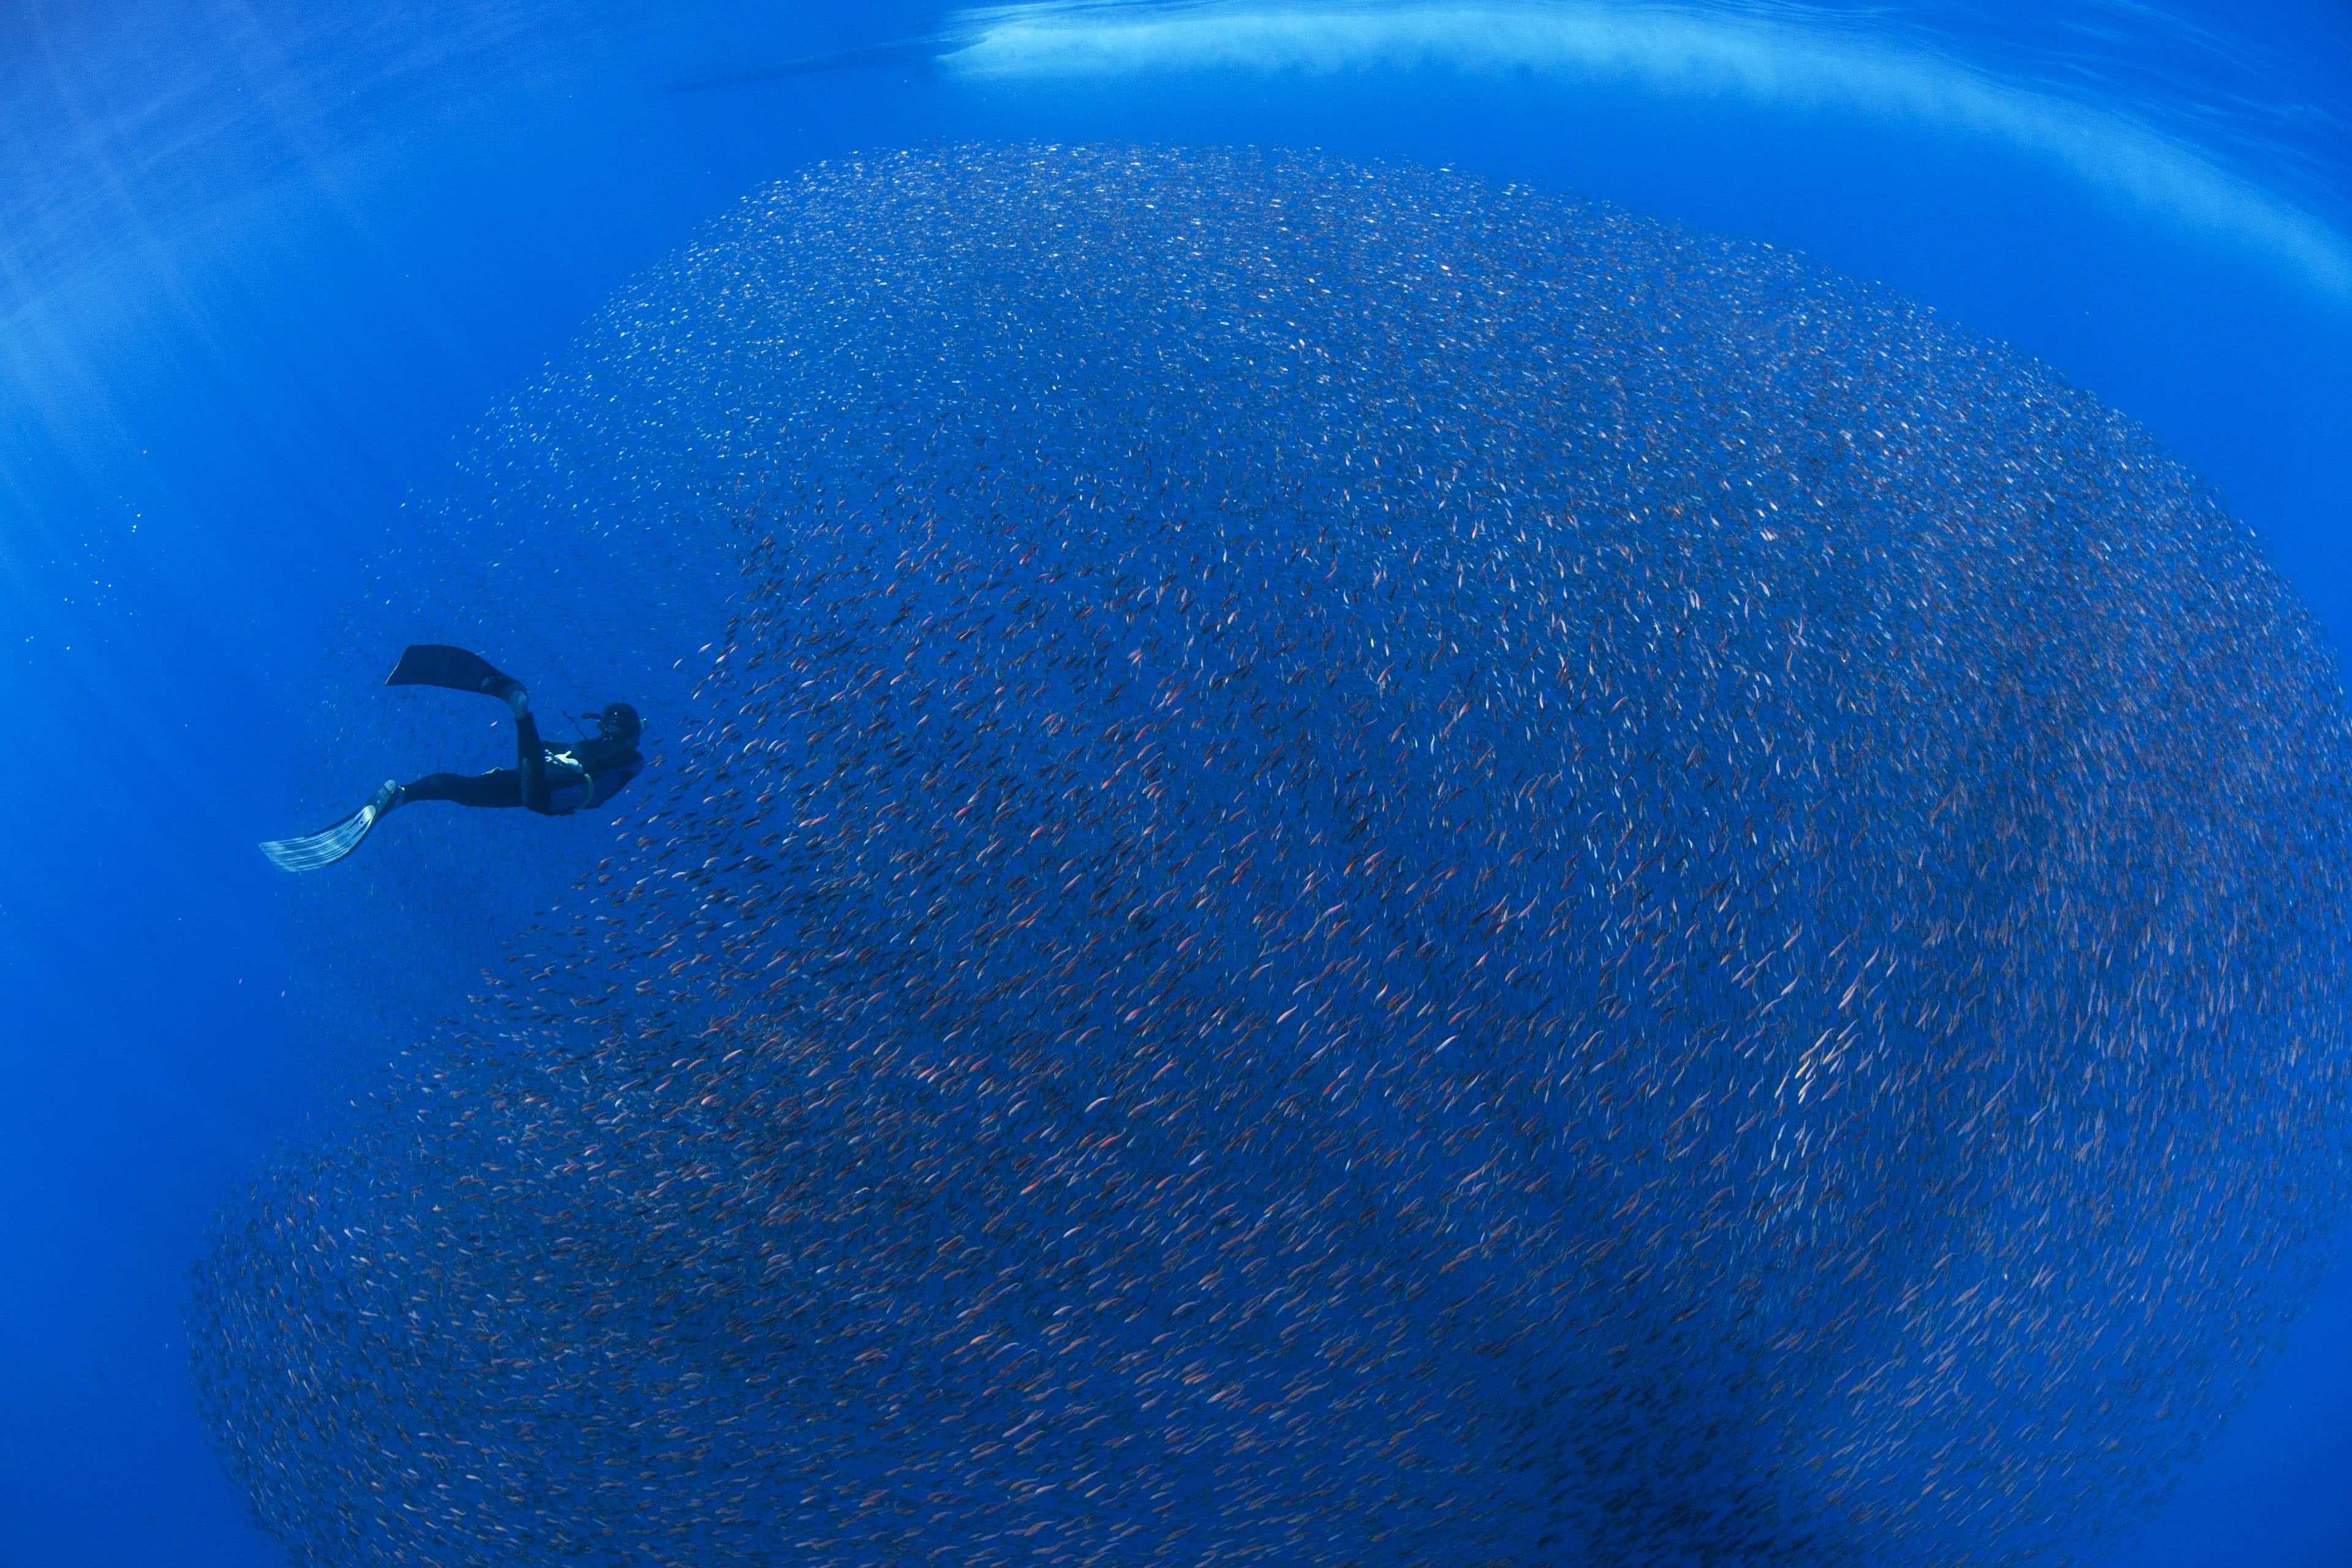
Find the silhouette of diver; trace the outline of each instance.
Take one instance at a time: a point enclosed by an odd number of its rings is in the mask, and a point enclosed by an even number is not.
[[[413,645],[404,650],[385,685],[427,685],[494,696],[509,703],[518,731],[518,766],[471,775],[436,772],[404,784],[389,779],[370,800],[349,816],[314,834],[261,844],[263,853],[284,870],[303,871],[329,865],[352,853],[381,817],[402,805],[433,800],[481,808],[524,807],[541,815],[564,816],[604,804],[619,793],[644,766],[637,746],[643,727],[635,708],[616,701],[593,715],[600,731],[594,736],[559,745],[541,740],[523,685],[467,650],[442,645]]]

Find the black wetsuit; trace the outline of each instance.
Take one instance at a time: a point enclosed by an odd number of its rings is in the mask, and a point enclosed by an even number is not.
[[[403,786],[401,801],[446,801],[467,806],[497,808],[523,806],[543,815],[566,815],[610,801],[642,768],[644,760],[632,743],[604,734],[558,746],[541,741],[532,714],[526,712],[518,718],[518,767],[469,775],[443,773],[427,775]]]

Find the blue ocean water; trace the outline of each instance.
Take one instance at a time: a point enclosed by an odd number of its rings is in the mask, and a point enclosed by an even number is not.
[[[0,1545],[8,1562],[278,1561],[215,1459],[190,1384],[186,1279],[215,1216],[277,1146],[315,1144],[402,1051],[469,1012],[476,974],[616,845],[596,824],[398,818],[335,879],[288,886],[251,849],[389,773],[494,762],[507,731],[461,715],[436,731],[369,684],[404,636],[551,649],[539,690],[575,708],[629,690],[682,742],[694,684],[671,668],[724,639],[724,610],[672,584],[726,538],[685,537],[654,563],[551,543],[510,561],[453,555],[445,543],[509,459],[519,404],[602,307],[751,192],[824,161],[910,146],[1097,142],[1304,146],[1598,197],[1690,229],[1788,247],[2032,356],[2141,426],[2221,492],[2340,649],[2347,615],[2342,551],[2352,244],[2344,239],[2346,24],[2327,6],[2201,8],[2063,7],[1093,7],[962,14],[926,6],[845,19],[772,8],[450,7],[360,26],[327,8],[89,6],[19,13],[6,69],[6,695],[21,752],[6,780],[0,952],[11,990],[7,1397]],[[2327,1286],[2241,1415],[2116,1562],[2341,1562],[2352,1542],[2341,1500],[2344,1286]],[[617,452],[613,515],[645,521]],[[598,636],[564,646],[568,607],[585,601]]]

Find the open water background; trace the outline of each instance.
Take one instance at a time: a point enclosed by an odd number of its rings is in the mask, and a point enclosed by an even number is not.
[[[1528,10],[1073,11],[975,16],[922,5],[823,16],[787,6],[444,5],[358,26],[338,7],[187,5],[12,9],[0,68],[0,689],[16,752],[0,792],[0,981],[8,990],[0,1152],[0,1563],[269,1563],[197,1427],[180,1326],[187,1268],[224,1197],[280,1141],[305,1139],[447,1003],[447,954],[502,932],[404,930],[403,907],[339,913],[353,982],[318,973],[317,944],[251,843],[298,826],[332,705],[355,700],[336,641],[363,592],[396,597],[403,512],[448,492],[471,432],[568,342],[601,301],[757,184],[851,150],[977,139],[1281,142],[1451,166],[1593,194],[1688,226],[1790,245],[2037,356],[2145,425],[2217,485],[2345,647],[2352,412],[2352,177],[2341,108],[2352,90],[2352,25],[2335,5],[1774,6]],[[2336,1483],[2352,1456],[2352,1289],[2332,1286],[2220,1448],[2120,1562],[2334,1563],[2352,1554],[2352,1517]],[[966,46],[955,54],[855,50],[923,37]]]

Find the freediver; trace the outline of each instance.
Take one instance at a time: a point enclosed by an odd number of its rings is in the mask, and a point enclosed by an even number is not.
[[[434,800],[482,808],[524,807],[543,816],[566,816],[606,803],[629,783],[644,766],[637,746],[643,727],[635,709],[625,702],[613,702],[593,715],[597,734],[558,745],[541,740],[523,685],[467,650],[442,645],[413,645],[405,649],[384,684],[432,686],[496,697],[509,704],[517,726],[517,765],[472,775],[436,772],[404,784],[388,779],[369,801],[340,822],[311,835],[261,844],[263,854],[283,869],[299,872],[326,866],[352,853],[381,817],[406,804]]]

